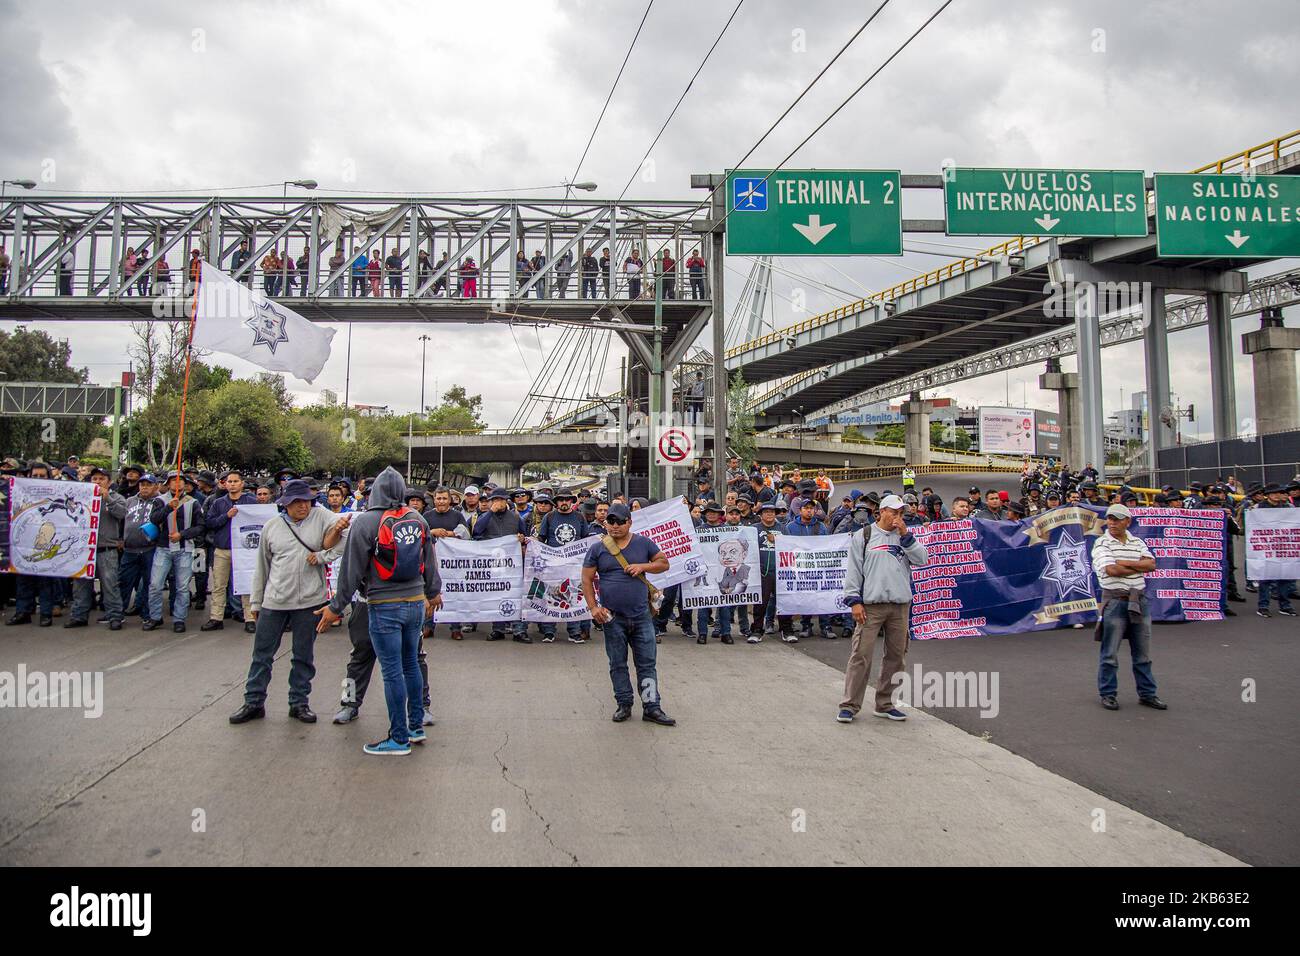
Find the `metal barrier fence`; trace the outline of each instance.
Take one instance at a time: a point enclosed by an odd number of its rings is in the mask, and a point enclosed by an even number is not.
[[[1274,482],[1284,485],[1300,473],[1300,430],[1289,431],[1162,449],[1158,454],[1158,469],[1154,475],[1148,472],[1131,475],[1131,482],[1154,487],[1170,484],[1185,489],[1192,482],[1211,483],[1234,475],[1245,485]]]

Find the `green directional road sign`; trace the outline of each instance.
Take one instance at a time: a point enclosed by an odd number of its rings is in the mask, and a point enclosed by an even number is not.
[[[946,233],[952,235],[1147,236],[1146,198],[1143,171],[1128,170],[953,168],[945,170]]]
[[[902,233],[900,178],[899,171],[865,170],[736,170],[728,173],[726,234],[728,254],[798,256],[902,255]]]
[[[1270,176],[1171,174],[1155,174],[1156,227],[1158,255],[1172,257],[1228,257],[1259,258],[1300,256],[1300,177],[1274,175]]]

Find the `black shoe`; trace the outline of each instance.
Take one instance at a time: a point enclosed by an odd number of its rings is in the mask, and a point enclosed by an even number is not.
[[[307,704],[300,704],[289,707],[289,717],[305,723],[316,723],[317,717]]]
[[[51,627],[53,624],[53,616],[40,616],[38,623],[38,627]]]
[[[696,644],[703,645],[707,644],[707,634],[701,633],[697,639]]]
[[[29,613],[20,613],[16,612],[6,620],[6,625],[18,625],[31,623],[33,616]]]
[[[263,706],[259,705],[245,704],[228,718],[231,724],[241,724],[256,719],[260,719],[265,717],[265,710]]]
[[[1280,608],[1279,613],[1284,616],[1292,617],[1296,617],[1297,613],[1294,609],[1290,608]]]
[[[722,644],[729,645],[733,645],[734,641],[731,635],[722,635],[720,638]]]
[[[518,635],[513,635],[512,640],[519,643],[526,644],[533,644],[533,639],[526,634],[516,634]]]
[[[100,624],[109,623],[113,620],[109,615],[102,615],[96,619],[96,622]]]
[[[1147,697],[1139,698],[1139,704],[1158,710],[1167,710],[1167,704],[1161,700],[1158,696]]]
[[[1119,709],[1119,705],[1115,696],[1103,696],[1101,699],[1101,704],[1105,709],[1114,711]]]
[[[1259,617],[1266,618],[1270,618],[1272,613],[1267,609],[1258,609],[1256,612]]]
[[[221,629],[224,629],[224,622],[220,620],[216,620],[210,619],[202,624],[199,630],[204,632]]]
[[[109,620],[109,629],[112,631],[120,631],[122,628],[122,621],[118,620]]]
[[[682,626],[681,631],[683,635],[688,638],[692,638],[696,636],[693,628],[686,626]]]
[[[486,639],[488,642],[505,640],[505,634],[502,632],[497,632],[495,631],[490,633]]]
[[[178,620],[173,622],[173,631],[176,633],[182,633],[186,631],[186,623]]]
[[[643,710],[643,721],[653,722],[665,726],[675,726],[676,720],[670,717],[660,708],[656,707],[648,710]]]
[[[161,620],[157,621],[145,618],[142,623],[142,630],[147,631],[151,631],[157,629],[161,626]]]
[[[1229,607],[1225,607],[1224,612],[1225,616],[1237,616],[1237,613],[1233,609]]]
[[[72,618],[64,622],[63,627],[64,629],[86,627],[88,626],[88,621]]]
[[[256,632],[256,622],[249,621],[244,623],[244,631],[247,633],[252,634]]]
[[[1245,603],[1246,599],[1239,594],[1233,593],[1228,596],[1228,602],[1239,603]]]
[[[613,722],[623,722],[630,718],[631,712],[631,706],[619,704],[616,710],[612,717]]]

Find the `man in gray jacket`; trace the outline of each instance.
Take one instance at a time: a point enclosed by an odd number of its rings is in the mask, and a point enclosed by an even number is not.
[[[111,630],[121,630],[123,617],[123,606],[118,584],[118,555],[122,542],[123,523],[127,507],[126,499],[113,490],[110,473],[96,466],[89,474],[90,480],[99,487],[102,501],[96,548],[96,570],[95,579],[99,581],[105,615]],[[74,583],[74,599],[70,619],[64,624],[65,628],[86,627],[94,601],[94,581],[80,577]]]
[[[845,681],[845,692],[837,718],[838,722],[851,723],[863,704],[875,638],[884,627],[884,649],[880,674],[876,687],[874,715],[901,722],[907,716],[892,704],[893,677],[904,668],[908,645],[910,605],[912,600],[911,567],[926,565],[928,558],[925,547],[919,543],[903,520],[904,502],[896,495],[888,495],[880,503],[877,521],[855,532],[850,539],[844,587],[845,602],[852,610],[855,626]]]
[[[314,669],[314,643],[316,632],[316,613],[326,602],[325,567],[343,553],[342,539],[351,515],[337,516],[326,508],[313,506],[315,495],[304,480],[286,480],[277,503],[284,511],[267,521],[262,529],[249,604],[256,622],[252,660],[246,684],[244,705],[228,719],[235,725],[266,716],[264,706],[274,658],[286,628],[292,630],[292,666],[289,681],[289,716],[305,723],[315,723],[316,716],[307,705]]]

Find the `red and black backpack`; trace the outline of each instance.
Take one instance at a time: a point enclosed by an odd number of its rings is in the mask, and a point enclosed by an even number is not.
[[[404,506],[384,511],[379,524],[372,559],[372,567],[381,581],[404,582],[423,577],[425,569],[424,557],[427,526],[417,512]]]

